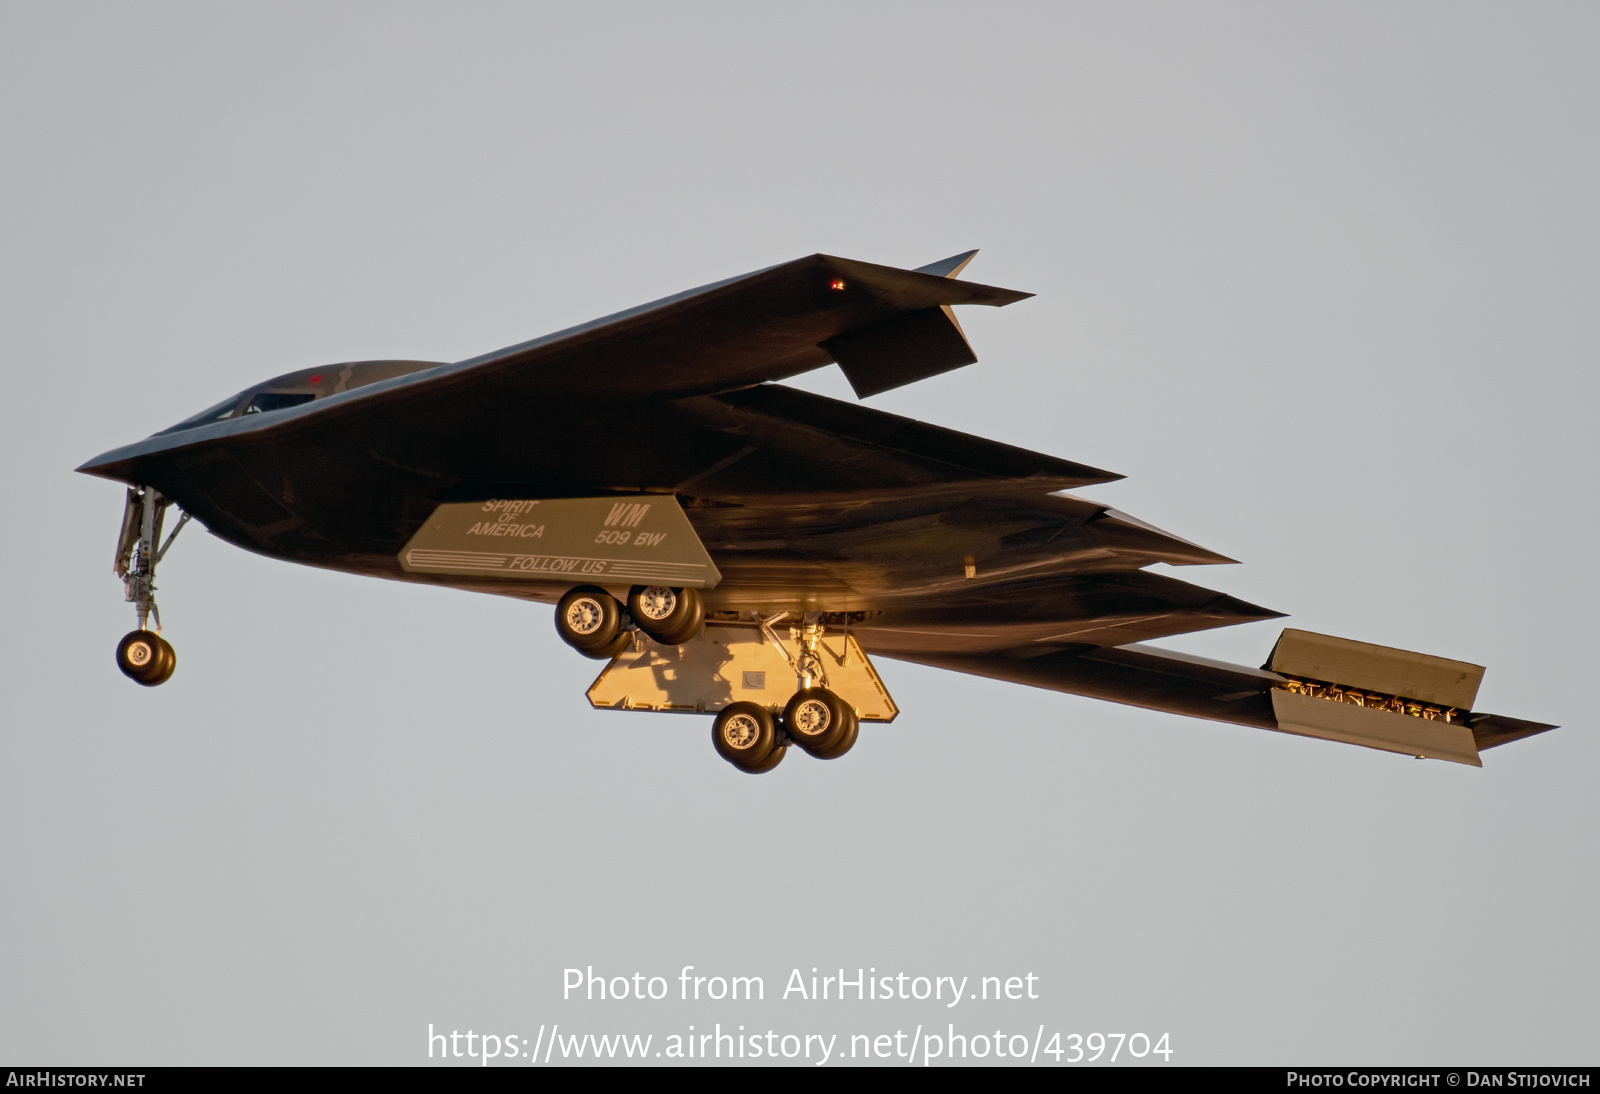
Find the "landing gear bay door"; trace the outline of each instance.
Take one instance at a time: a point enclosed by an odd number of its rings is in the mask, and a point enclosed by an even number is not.
[[[408,572],[487,576],[571,585],[582,583],[659,585],[673,587],[713,588],[721,577],[675,497],[667,494],[580,498],[515,500],[441,504],[398,555],[402,566]]]

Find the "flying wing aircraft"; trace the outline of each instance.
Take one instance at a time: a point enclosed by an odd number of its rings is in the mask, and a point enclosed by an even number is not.
[[[1146,569],[1233,561],[1077,493],[1121,475],[781,385],[777,381],[836,362],[861,398],[976,362],[953,307],[1007,305],[1031,295],[958,279],[975,251],[910,271],[818,254],[709,285],[460,363],[362,361],[294,371],[248,389],[142,441],[102,454],[77,470],[128,484],[115,565],[139,624],[116,648],[121,671],[144,686],[165,682],[177,665],[154,601],[156,566],[191,517],[231,544],[279,559],[376,577],[435,584],[554,604],[557,633],[579,653],[608,663],[587,694],[597,708],[711,714],[714,748],[742,772],[771,770],[793,745],[820,759],[844,755],[865,723],[891,722],[899,711],[871,662],[875,655],[1207,719],[1481,766],[1480,751],[1555,727],[1472,710],[1482,667],[1299,630],[1285,630],[1261,669],[1212,661],[1147,644],[1162,637],[1282,615]],[[182,516],[162,539],[173,506]]]

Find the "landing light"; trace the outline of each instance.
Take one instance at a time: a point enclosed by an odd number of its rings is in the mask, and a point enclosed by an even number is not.
[[[846,288],[846,284],[844,280],[840,279],[835,279],[830,282],[830,287],[832,290],[841,291]]]

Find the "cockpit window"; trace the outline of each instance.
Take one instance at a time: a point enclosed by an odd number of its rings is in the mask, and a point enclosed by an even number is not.
[[[280,411],[308,403],[321,396],[330,396],[440,366],[438,362],[380,360],[336,364],[284,374],[261,383],[159,432],[157,436],[171,434],[244,415]]]
[[[316,395],[309,393],[259,392],[250,399],[240,414],[268,413],[304,404],[313,400]],[[243,395],[235,395],[229,399],[213,406],[162,431],[159,435],[170,434],[233,417]]]
[[[265,413],[290,408],[312,401],[316,395],[304,393],[285,393],[261,392],[256,395],[244,409],[243,414]]]
[[[196,427],[214,421],[221,420],[231,417],[240,400],[240,396],[236,394],[228,399],[161,431],[161,434],[168,434]]]

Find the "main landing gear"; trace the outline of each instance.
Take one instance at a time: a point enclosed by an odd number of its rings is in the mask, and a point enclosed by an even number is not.
[[[773,714],[755,702],[742,701],[729,704],[715,718],[712,729],[713,744],[719,755],[739,770],[753,774],[769,771],[780,763],[787,751],[787,745],[782,743]]]
[[[835,759],[849,752],[858,738],[860,719],[856,709],[828,686],[821,613],[805,613],[800,624],[788,627],[789,639],[799,647],[792,652],[772,628],[792,614],[783,612],[756,622],[764,643],[774,648],[795,674],[796,690],[782,707],[741,700],[717,707],[715,699],[707,700],[710,709],[718,711],[712,725],[712,742],[719,755],[740,771],[756,775],[777,767],[792,745],[819,759]],[[583,585],[569,590],[556,605],[555,624],[561,639],[587,657],[611,660],[631,647],[640,633],[669,648],[697,639],[706,625],[703,601],[698,589],[651,586],[633,586],[624,604],[601,587]],[[726,668],[693,670],[694,659],[681,661],[676,672],[705,672],[706,691],[714,695]],[[750,672],[763,681],[743,686],[763,689],[768,673]]]
[[[626,608],[605,590],[596,586],[579,586],[566,593],[557,605],[555,616],[556,629],[563,641],[588,657],[609,660],[629,648],[635,629],[662,645],[675,646],[696,638],[704,627],[704,604],[698,589],[657,586],[634,586],[628,595]]]
[[[780,722],[765,708],[751,702],[735,702],[723,708],[712,724],[713,745],[721,756],[741,771],[754,774],[768,771],[780,764],[790,743],[817,759],[834,759],[845,755],[856,743],[860,721],[854,708],[826,686],[827,676],[820,645],[824,630],[819,613],[807,613],[803,626],[790,628],[791,638],[799,640],[799,654],[791,654],[771,628],[783,615],[760,623],[765,638],[782,653],[796,673],[798,689],[783,708]]]
[[[173,503],[151,487],[135,487],[128,490],[114,570],[124,583],[126,600],[135,605],[138,628],[123,637],[116,649],[116,665],[129,678],[144,686],[156,686],[169,679],[177,667],[174,648],[161,635],[160,615],[154,599],[155,568],[191,516],[185,512],[164,543],[160,538],[166,509]],[[149,626],[152,617],[156,625],[153,631]]]
[[[752,774],[768,772],[781,762],[791,743],[817,759],[836,759],[850,750],[857,738],[860,723],[855,711],[836,694],[823,687],[804,688],[789,701],[779,721],[765,707],[746,701],[732,703],[719,712],[712,725],[712,742],[719,755],[740,771]]]

